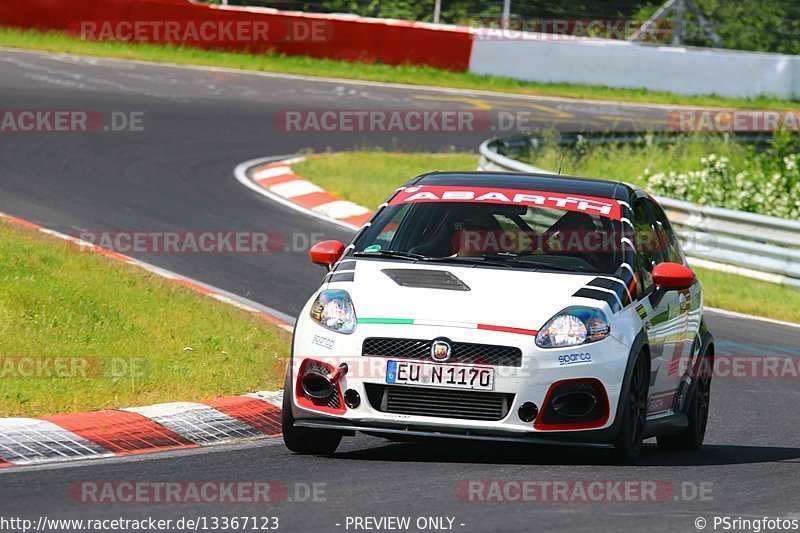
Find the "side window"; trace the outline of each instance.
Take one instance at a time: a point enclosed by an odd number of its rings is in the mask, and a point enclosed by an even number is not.
[[[678,239],[666,215],[661,207],[652,201],[646,201],[654,215],[657,232],[663,245],[665,260],[671,262],[681,264],[685,264],[684,256]]]
[[[635,203],[633,224],[635,232],[636,266],[641,292],[648,292],[653,285],[651,272],[655,266],[663,261],[663,257],[660,252],[661,247],[650,211],[643,200],[639,200]]]
[[[383,249],[392,249],[394,240],[397,236],[397,230],[400,223],[406,215],[411,207],[411,205],[404,205],[397,208],[391,207],[382,213],[365,232],[359,240],[357,251],[363,251],[363,247],[369,244],[374,245],[378,245]]]
[[[395,240],[398,236],[397,231],[401,223],[411,209],[412,205],[405,205],[400,207],[390,221],[388,221],[379,234],[375,238],[374,245],[380,245],[382,249],[395,249],[396,245]]]

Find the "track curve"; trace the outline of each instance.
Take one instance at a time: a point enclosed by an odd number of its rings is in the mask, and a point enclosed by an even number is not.
[[[456,530],[475,531],[550,529],[694,531],[697,516],[800,516],[800,479],[795,472],[800,461],[800,426],[797,414],[800,392],[797,378],[715,381],[707,446],[697,453],[662,453],[648,446],[639,467],[613,467],[592,454],[551,449],[490,446],[391,444],[361,437],[347,440],[335,459],[292,456],[276,441],[119,460],[17,469],[0,474],[0,497],[3,513],[21,516],[84,517],[277,514],[284,531],[343,530],[346,515],[455,516]],[[320,232],[326,238],[348,239],[350,232],[273,203],[240,185],[232,176],[233,167],[245,160],[303,150],[346,149],[362,144],[411,149],[455,147],[474,151],[487,132],[410,134],[288,134],[274,130],[272,115],[288,109],[469,109],[486,105],[539,112],[537,125],[569,130],[636,127],[664,123],[665,107],[530,98],[206,70],[6,50],[0,53],[0,107],[7,109],[80,109],[145,112],[144,132],[63,134],[53,133],[0,134],[0,210],[59,231],[275,231],[286,237]],[[68,494],[73,482],[87,479],[280,480],[285,483],[326,483],[326,500],[312,503],[285,502],[265,510],[246,505],[78,505]],[[295,315],[324,274],[301,251],[271,254],[189,255],[143,254],[136,257]],[[456,493],[459,481],[471,479],[595,480],[663,480],[676,487],[713,483],[712,499],[647,503],[490,504],[461,502]],[[800,345],[800,329],[711,314],[708,318],[723,354],[795,355]]]

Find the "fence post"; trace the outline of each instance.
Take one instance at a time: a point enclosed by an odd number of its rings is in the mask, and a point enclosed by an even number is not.
[[[504,0],[503,7],[502,18],[501,23],[502,29],[507,30],[510,24],[510,20],[511,0]]]

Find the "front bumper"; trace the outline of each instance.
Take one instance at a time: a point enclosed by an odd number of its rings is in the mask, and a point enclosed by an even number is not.
[[[527,434],[507,433],[500,431],[477,432],[466,429],[443,431],[439,429],[422,426],[402,426],[395,424],[390,426],[361,424],[343,420],[310,419],[295,422],[295,427],[301,427],[346,432],[361,432],[368,435],[383,436],[389,438],[432,438],[495,442],[501,442],[597,448],[602,449],[612,449],[614,445],[601,439],[594,438],[608,432],[593,432],[592,438],[587,439],[585,435],[580,435],[578,440],[574,436],[559,434]]]
[[[476,330],[453,327],[395,324],[359,324],[355,333],[348,335],[339,334],[323,328],[310,319],[301,319],[296,327],[292,363],[292,412],[298,426],[416,437],[438,437],[519,442],[573,443],[583,445],[593,442],[602,447],[611,441],[631,348],[611,336],[601,341],[578,347],[551,349],[537,348],[533,336],[509,332]],[[386,386],[387,361],[405,359],[361,355],[364,340],[370,337],[430,340],[443,337],[458,342],[519,347],[522,352],[522,366],[492,366],[495,371],[494,392],[506,395],[509,400],[505,416],[496,420],[479,420],[442,416],[424,416],[386,411],[369,399],[367,387]],[[522,420],[517,412],[523,403],[532,402],[542,411],[545,407],[548,393],[554,385],[565,380],[595,379],[603,386],[607,400],[607,417],[587,424],[541,424],[541,416],[534,422]],[[362,400],[356,408],[349,408],[342,402],[335,410],[327,406],[319,407],[298,399],[299,373],[306,359],[323,362],[333,368],[346,362],[350,371],[339,382],[341,395],[348,389],[357,392]],[[565,363],[576,359],[575,354],[588,354],[588,360]]]

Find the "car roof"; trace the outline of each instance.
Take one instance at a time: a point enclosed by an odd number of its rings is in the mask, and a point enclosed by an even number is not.
[[[511,172],[474,171],[470,172],[463,171],[455,172],[447,172],[432,172],[416,177],[405,185],[458,186],[474,186],[532,190],[570,194],[579,194],[619,200],[629,202],[633,198],[646,194],[636,187],[619,181],[604,180],[561,175]]]

